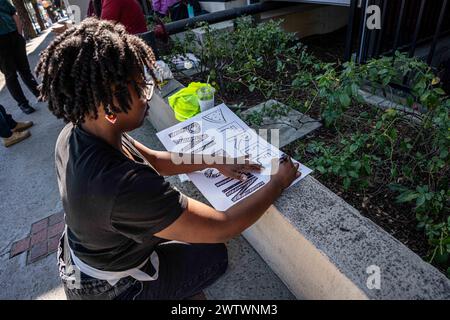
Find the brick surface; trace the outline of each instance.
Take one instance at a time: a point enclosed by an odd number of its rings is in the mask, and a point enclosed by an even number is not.
[[[51,226],[64,221],[64,212],[60,212],[55,214],[54,214],[49,217],[49,226]]]
[[[48,230],[48,238],[51,238],[55,236],[60,236],[62,233],[65,227],[65,223],[64,222],[60,222],[54,225],[49,227]]]
[[[32,263],[47,255],[47,249],[48,245],[47,241],[41,241],[43,242],[39,242],[31,248],[30,253],[29,251],[28,263]]]
[[[36,233],[31,236],[31,246],[37,245],[35,244],[45,241],[46,243],[47,239],[47,233],[48,229],[46,228]]]
[[[48,252],[49,254],[57,251],[60,237],[58,236],[57,236],[50,238],[48,241]]]
[[[34,234],[39,232],[44,229],[48,226],[48,218],[46,218],[32,224],[31,234]]]
[[[25,238],[20,240],[14,243],[11,248],[10,254],[10,258],[11,258],[29,249],[30,245],[30,238],[28,237]]]

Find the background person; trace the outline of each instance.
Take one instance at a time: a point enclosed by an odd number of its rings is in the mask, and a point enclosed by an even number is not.
[[[38,84],[31,72],[26,51],[26,42],[22,35],[22,25],[14,7],[6,0],[0,0],[0,71],[5,75],[6,85],[11,95],[17,102],[19,107],[24,113],[29,114],[36,110],[30,106],[29,102],[25,96],[18,80],[17,73],[19,73],[22,79],[25,84],[35,97],[39,97]]]

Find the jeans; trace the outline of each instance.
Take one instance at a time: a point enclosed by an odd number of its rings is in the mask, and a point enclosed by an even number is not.
[[[26,51],[26,43],[24,38],[16,31],[11,33],[0,35],[0,71],[5,75],[6,85],[10,93],[20,106],[28,105],[28,101],[23,92],[17,77],[17,73],[19,73],[23,81],[34,96],[39,97],[38,83],[31,73]]]
[[[158,245],[155,250],[159,258],[159,275],[156,281],[139,281],[131,277],[122,278],[118,283],[113,286],[106,281],[93,278],[79,271],[76,267],[72,269],[67,267],[71,263],[69,257],[64,261],[64,251],[63,240],[61,240],[58,255],[59,269],[65,292],[68,300],[88,300],[92,299],[107,300],[159,300],[163,299],[174,300],[186,299],[195,295],[214,282],[225,272],[228,262],[227,250],[225,244],[191,244],[175,242],[169,242]],[[142,270],[153,276],[154,271],[152,266],[150,261]],[[77,289],[73,287],[73,279],[80,278]]]
[[[0,107],[0,137],[3,138],[7,138],[11,137],[12,133],[12,129],[16,127],[17,123],[18,122],[14,121],[11,115],[7,114],[5,109],[1,104]]]

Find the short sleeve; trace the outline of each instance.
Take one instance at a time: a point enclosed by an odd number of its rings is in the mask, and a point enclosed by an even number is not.
[[[154,234],[164,229],[174,222],[182,213],[187,208],[187,197],[182,194],[151,169],[143,168],[144,169],[134,170],[128,174],[121,182],[119,188],[111,214],[111,224],[114,230],[127,237],[139,243],[141,243],[154,236]]]

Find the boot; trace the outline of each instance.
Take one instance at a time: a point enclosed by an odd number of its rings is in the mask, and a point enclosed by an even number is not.
[[[8,147],[21,141],[27,138],[31,135],[29,131],[27,130],[19,132],[13,132],[12,136],[8,138],[3,138],[3,143],[5,147]]]

